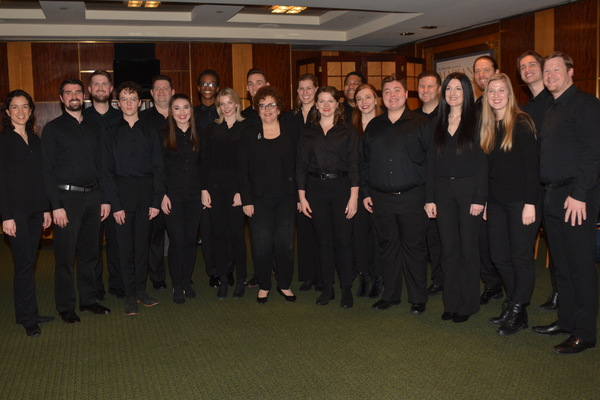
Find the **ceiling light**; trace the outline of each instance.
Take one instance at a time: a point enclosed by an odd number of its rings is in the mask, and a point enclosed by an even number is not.
[[[143,2],[141,1],[127,1],[125,2],[124,2],[127,6],[128,7],[141,7]]]
[[[155,8],[159,6],[161,2],[162,1],[145,1],[144,7],[149,8]]]
[[[428,30],[438,29],[437,28],[437,26],[431,25],[425,25],[427,26],[422,26],[421,29]]]
[[[294,6],[286,6],[274,5],[268,9],[272,12],[270,13],[283,14],[297,14],[301,12],[307,8],[308,7]]]
[[[134,7],[138,8],[143,6],[142,5],[146,8],[155,8],[159,6],[161,2],[162,1],[135,1],[131,0],[129,1],[124,1],[124,5],[125,4],[129,7]]]
[[[410,36],[416,34],[413,32],[402,32],[400,33],[399,34],[399,35],[404,36]]]

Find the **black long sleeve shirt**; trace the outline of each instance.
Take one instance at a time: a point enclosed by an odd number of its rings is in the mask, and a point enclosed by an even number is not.
[[[58,185],[91,186],[98,183],[102,192],[102,203],[107,203],[116,195],[113,191],[114,186],[103,162],[102,151],[101,127],[90,119],[83,118],[82,123],[64,111],[63,114],[45,125],[41,138],[42,146],[42,155],[45,191],[53,210],[63,208],[59,194]]]
[[[489,187],[488,202],[505,204],[522,201],[526,204],[536,204],[541,188],[539,176],[539,144],[532,129],[524,120],[520,119],[515,123],[513,134],[513,143],[511,151],[505,151],[500,148],[504,134],[501,126],[497,127],[494,150],[488,155],[489,177]]]
[[[307,172],[322,173],[347,172],[350,180],[351,187],[359,187],[359,140],[357,130],[350,125],[341,122],[333,126],[326,135],[319,123],[313,124],[303,130],[298,145],[296,165],[296,182],[299,190],[306,190]]]
[[[224,120],[221,124],[214,123],[209,126],[203,136],[203,140],[201,148],[202,156],[202,190],[210,190],[215,187],[221,187],[225,186],[237,192],[239,191],[236,175],[238,167],[238,147],[242,134],[248,125],[245,121],[236,121],[230,129]]]
[[[546,112],[550,107],[552,105],[553,99],[552,95],[545,88],[535,97],[531,97],[530,101],[523,106],[522,110],[529,114],[533,120],[538,134],[541,130]]]
[[[197,128],[199,129],[198,132],[200,132],[200,130],[204,130],[219,117],[215,104],[208,106],[201,104],[201,105],[194,107],[194,115]]]
[[[372,119],[367,126],[363,138],[361,173],[361,192],[365,198],[371,196],[370,192],[372,189],[381,192],[392,193],[403,192],[425,184],[426,178],[426,156],[430,135],[431,137],[429,120],[424,116],[406,108],[399,119],[392,124],[386,112]]]
[[[162,149],[155,128],[140,120],[131,127],[123,118],[116,130],[112,131],[107,140],[107,161],[108,169],[114,179],[138,177],[153,177],[153,192],[152,207],[160,209],[160,204],[165,193],[164,182],[164,167]],[[112,203],[113,212],[119,211],[123,208],[118,196]]]
[[[461,133],[462,127],[460,125],[453,136],[446,130],[444,133],[445,137],[445,141],[439,153],[435,148],[435,141],[432,136],[427,157],[427,178],[426,201],[428,203],[435,202],[434,194],[435,192],[435,177],[456,178],[475,177],[475,190],[471,204],[485,205],[488,193],[488,166],[487,157],[481,148],[479,139],[477,135],[471,148],[464,151],[458,154],[457,149],[458,138]]]
[[[120,122],[122,118],[122,112],[119,110],[111,106],[109,106],[108,110],[105,114],[101,114],[92,106],[85,108],[82,112],[83,117],[92,120],[98,124],[102,128],[105,135],[109,135],[110,131],[116,128]]]
[[[45,211],[49,211],[49,205],[45,192],[43,181],[41,146],[41,139],[32,132],[27,132],[28,142],[27,144],[20,135],[8,127],[0,135],[0,216],[2,221],[14,219],[15,214]]]
[[[166,129],[168,129],[168,118],[165,118],[154,106],[144,110],[139,113],[139,119],[155,129],[155,132],[158,134],[159,140],[162,140],[162,132]]]
[[[248,125],[252,125],[257,126],[261,125],[261,121],[258,112],[250,105],[241,112],[242,118],[243,116],[245,120]]]
[[[180,129],[176,127],[176,150],[170,150],[164,147],[164,139],[161,143],[163,147],[164,162],[166,181],[166,193],[172,201],[185,202],[197,200],[201,200],[201,160],[200,151],[194,151],[192,147],[191,134],[191,128],[184,132]]]
[[[600,101],[592,95],[581,91],[572,85],[554,101],[545,116],[543,125],[540,134],[541,145],[540,164],[540,176],[543,184],[564,182],[573,179],[576,187],[571,195],[576,200],[585,201],[587,192],[597,186],[600,169]]]

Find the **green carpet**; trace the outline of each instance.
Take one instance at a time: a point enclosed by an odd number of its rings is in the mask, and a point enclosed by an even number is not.
[[[543,337],[526,330],[511,337],[500,337],[487,319],[499,313],[500,301],[494,300],[464,325],[441,321],[442,305],[441,295],[431,298],[426,313],[420,316],[410,315],[407,302],[383,312],[371,310],[371,299],[355,299],[354,309],[339,308],[339,295],[329,306],[315,306],[317,292],[296,292],[299,301],[290,304],[273,291],[263,307],[255,303],[256,288],[248,289],[243,299],[217,300],[215,289],[208,287],[200,256],[194,278],[197,297],[180,306],[172,302],[170,291],[148,291],[161,302],[152,309],[142,308],[138,317],[123,316],[124,303],[108,294],[104,304],[114,311],[107,317],[80,313],[82,321],[79,325],[68,325],[59,320],[41,325],[43,335],[33,339],[26,336],[22,327],[15,324],[12,296],[12,264],[8,248],[3,242],[0,246],[0,400],[136,399],[153,400],[188,399],[600,399],[600,348],[571,356],[560,356],[552,353],[552,347],[567,337]],[[36,273],[40,314],[55,315],[53,293],[53,254],[51,248],[42,248]],[[537,283],[530,309],[530,325],[551,323],[555,318],[555,313],[538,311],[537,307],[549,293],[549,279],[541,258],[538,262]]]

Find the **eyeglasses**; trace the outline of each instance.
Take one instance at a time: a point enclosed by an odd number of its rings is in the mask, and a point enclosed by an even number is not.
[[[258,108],[261,110],[272,110],[278,107],[276,103],[270,103],[268,104],[259,104]]]
[[[213,88],[217,87],[217,84],[214,82],[203,82],[199,85],[203,87],[208,87]]]

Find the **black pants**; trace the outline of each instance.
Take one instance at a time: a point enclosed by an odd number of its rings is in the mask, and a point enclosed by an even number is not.
[[[503,281],[507,297],[512,299],[514,303],[526,304],[530,302],[535,280],[535,272],[533,250],[541,218],[539,214],[539,208],[536,207],[536,221],[530,225],[523,225],[522,218],[524,203],[520,202],[502,204],[489,202],[487,206],[487,219],[489,244],[491,257]]]
[[[169,237],[169,251],[168,255],[169,267],[173,288],[183,288],[190,283],[195,265],[198,227],[201,219],[202,205],[199,199],[194,201],[180,202],[171,201],[172,208],[170,214],[164,216]]]
[[[213,227],[212,229],[210,216],[208,210],[204,210],[201,214],[200,223],[200,228],[202,243],[201,247],[207,275],[211,276],[213,275],[217,275],[216,261],[215,256]]]
[[[431,267],[431,279],[433,284],[439,285],[443,285],[442,256],[441,242],[436,219],[430,219],[428,223],[426,238],[427,242],[428,257]]]
[[[123,288],[120,266],[120,259],[116,234],[116,223],[111,213],[101,224],[99,244],[99,259],[96,268],[96,281],[98,293],[99,296],[105,294],[103,278],[103,258],[102,245],[103,233],[104,233],[106,240],[107,267],[109,283],[109,288],[113,290],[122,290]]]
[[[164,218],[164,214],[160,213],[150,222],[149,247],[149,253],[148,272],[152,282],[156,282],[165,281],[166,277],[166,269],[164,260],[165,254],[165,238],[166,226]]]
[[[244,233],[244,220],[245,216],[241,206],[232,207],[235,192],[224,188],[217,188],[213,187],[210,191],[211,201],[211,207],[209,210],[213,232],[215,257],[217,264],[217,272],[220,278],[221,282],[227,282],[227,277],[230,271],[230,266],[228,252],[228,248],[231,248],[231,254],[235,264],[236,274],[236,281],[240,283],[245,281],[247,276],[246,245]]]
[[[99,255],[98,237],[100,226],[100,213],[101,197],[99,189],[88,193],[83,193],[60,190],[60,198],[67,215],[69,223],[63,228],[54,225],[55,277],[55,293],[57,312],[74,311],[76,304],[76,296],[74,284],[74,262],[77,258],[77,284],[79,291],[79,299],[80,305],[89,305],[97,302],[97,291],[95,273]]]
[[[152,200],[153,182],[151,177],[136,177],[132,178],[117,178],[116,183],[119,196],[125,212],[125,224],[115,226],[119,245],[121,273],[125,293],[127,297],[135,297],[137,293],[145,291],[148,271],[149,240],[151,226],[149,218],[149,210]]]
[[[573,335],[591,343],[596,343],[596,328],[598,308],[598,278],[595,263],[595,256],[596,248],[595,237],[599,198],[598,187],[588,193],[585,199],[587,218],[582,225],[571,226],[571,222],[564,222],[565,215],[564,204],[566,199],[573,191],[573,184],[559,188],[546,190],[544,201],[544,216],[551,256],[554,261],[559,297],[558,324],[561,328],[571,331]]]
[[[318,282],[321,278],[321,274],[318,249],[318,245],[313,225],[310,219],[300,212],[296,214],[297,237],[298,265],[298,279],[301,281],[311,280],[314,282]]]
[[[482,216],[473,216],[469,214],[475,188],[475,177],[451,179],[436,178],[435,196],[438,216],[438,225],[442,247],[444,282],[443,298],[444,306],[444,311],[464,315],[471,315],[479,311],[480,306],[479,289],[479,273],[480,269],[479,256],[479,235]]]
[[[348,178],[343,178],[324,180],[314,177],[308,177],[306,192],[306,197],[312,210],[312,221],[315,231],[319,249],[320,264],[322,273],[322,281],[325,287],[333,285],[336,267],[341,287],[351,287],[353,278],[352,267],[352,260],[351,237],[352,227],[351,220],[346,218],[345,210],[350,197],[350,184]]]
[[[480,269],[480,276],[485,288],[496,290],[497,289],[501,289],[502,285],[502,280],[498,271],[491,258],[489,246],[489,235],[487,222],[482,219],[479,234],[479,247]]]
[[[428,220],[423,207],[425,203],[425,186],[420,186],[399,194],[391,194],[372,191],[373,211],[373,219],[379,246],[382,263],[382,272],[384,291],[381,298],[387,301],[400,301],[402,288],[403,276],[406,281],[409,302],[414,304],[419,303],[426,303],[428,298],[426,290],[427,278],[427,266],[426,233]]]
[[[249,219],[255,274],[260,290],[271,290],[271,273],[273,269],[273,259],[275,260],[277,285],[281,289],[289,289],[292,280],[294,261],[294,236],[295,220],[296,198],[292,196],[278,198],[262,198],[254,199],[254,215]]]
[[[16,323],[27,327],[37,323],[38,306],[37,304],[34,273],[35,269],[35,262],[42,231],[43,215],[42,211],[33,213],[19,214],[13,215],[17,229],[16,237],[8,236],[11,245],[14,267],[14,303],[16,319]]]
[[[378,277],[381,273],[381,262],[375,233],[373,225],[372,216],[364,207],[361,198],[359,198],[357,213],[352,220],[353,222],[352,233],[354,264],[354,271],[365,274],[373,278]]]

